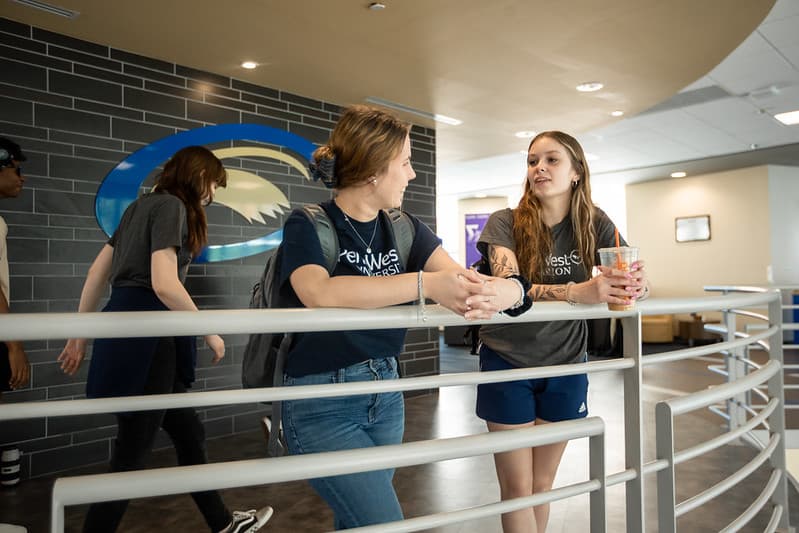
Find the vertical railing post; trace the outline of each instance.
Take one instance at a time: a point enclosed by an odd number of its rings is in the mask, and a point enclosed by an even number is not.
[[[624,371],[624,396],[625,468],[635,470],[636,478],[626,482],[626,514],[627,532],[632,533],[638,533],[645,530],[644,503],[643,456],[643,426],[641,389],[642,379],[641,314],[632,315],[621,319],[623,334],[623,357],[634,359],[635,365],[631,368]]]
[[[56,480],[52,490],[51,503],[51,533],[63,533],[65,526],[65,508],[61,501],[59,494],[59,485],[58,480]]]
[[[606,474],[605,430],[600,434],[589,437],[589,477],[600,481],[601,485],[600,490],[590,492],[590,529],[591,533],[606,533],[607,528],[606,507]]]
[[[746,417],[746,413],[740,405],[746,401],[744,392],[726,400],[728,418],[728,431],[732,431],[745,422]],[[743,362],[742,363],[743,351],[741,348],[729,349],[726,357],[727,375],[727,379],[728,383],[732,383],[743,377],[744,373],[742,370]],[[723,319],[726,332],[724,338],[725,341],[732,341],[736,339],[735,335],[736,331],[736,315],[727,309],[723,309]]]
[[[659,471],[657,475],[657,499],[658,529],[659,533],[674,533],[676,529],[676,504],[674,450],[674,418],[669,404],[665,402],[658,402],[655,409],[656,419],[656,454],[657,460],[664,460],[668,461],[668,467]]]
[[[769,397],[778,399],[779,407],[773,411],[769,418],[770,432],[780,434],[779,443],[770,458],[771,465],[775,469],[779,469],[782,473],[779,485],[772,495],[772,504],[781,505],[784,510],[780,519],[780,528],[787,531],[789,527],[789,506],[787,480],[786,451],[786,432],[785,411],[783,357],[782,312],[782,297],[770,301],[768,309],[770,326],[777,326],[777,331],[771,338],[769,344],[769,358],[778,361],[781,369],[768,382]]]

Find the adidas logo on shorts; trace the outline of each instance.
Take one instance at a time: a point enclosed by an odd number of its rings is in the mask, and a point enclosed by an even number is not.
[[[585,402],[582,402],[578,410],[578,413],[582,413],[587,411],[587,408]]]

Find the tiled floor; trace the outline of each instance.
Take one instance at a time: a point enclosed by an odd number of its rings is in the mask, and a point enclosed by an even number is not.
[[[480,456],[397,470],[395,483],[405,514],[409,517],[496,502],[498,493],[491,456]],[[265,532],[327,532],[332,526],[332,514],[304,481],[270,486],[249,487],[222,491],[230,508],[247,509],[269,504],[277,511]],[[412,398],[407,401],[405,440],[410,441],[485,432],[485,424],[474,416],[474,387],[452,387],[443,389],[438,394]],[[655,402],[680,393],[696,390],[721,380],[706,371],[707,362],[692,361],[644,368],[644,402],[646,461],[654,457],[653,419]],[[119,531],[130,533],[165,531],[185,532],[205,531],[204,525],[189,496],[148,498],[132,502]],[[623,404],[621,376],[615,373],[591,375],[590,406],[592,414],[601,416],[607,424],[607,463],[609,473],[620,471],[623,465]],[[694,533],[717,531],[744,510],[765,483],[768,474],[761,467],[744,482],[699,510],[689,513],[678,521],[679,531]],[[23,524],[33,533],[49,531],[49,501],[52,479],[27,480],[14,489],[0,491],[0,521]],[[719,481],[754,457],[755,452],[747,446],[732,446],[690,462],[677,472],[678,500],[683,500]],[[264,441],[258,431],[208,442],[211,461],[224,461],[264,456]],[[588,531],[588,496],[582,496],[554,503],[548,533],[565,533]],[[699,412],[678,418],[676,441],[679,449],[721,433],[721,420],[708,412]],[[569,443],[556,482],[556,487],[587,479],[587,439]],[[442,346],[442,372],[477,370],[477,358],[468,354],[468,348]],[[618,486],[608,490],[608,532],[625,531],[624,489]],[[498,517],[435,529],[437,533],[492,533],[501,531]],[[647,531],[657,531],[654,475],[646,480]],[[66,511],[67,531],[79,532],[86,507],[70,507]],[[153,459],[153,466],[175,464],[171,452],[159,452]],[[768,519],[762,511],[744,532],[762,531]],[[799,510],[797,495],[792,488],[792,509]],[[799,514],[795,510],[792,523],[797,525]],[[100,473],[104,467],[85,470]]]

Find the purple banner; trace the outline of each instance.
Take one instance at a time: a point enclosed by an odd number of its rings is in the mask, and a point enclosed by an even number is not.
[[[480,259],[480,254],[476,247],[480,235],[490,214],[487,213],[483,214],[465,214],[465,252],[466,266],[469,267]]]

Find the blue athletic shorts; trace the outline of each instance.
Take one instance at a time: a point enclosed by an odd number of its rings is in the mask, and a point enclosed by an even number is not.
[[[553,422],[583,418],[588,415],[587,400],[588,378],[586,374],[573,375],[550,378],[529,379],[517,381],[485,384],[478,384],[476,413],[478,417],[490,422],[512,425],[529,423],[539,418],[545,421]],[[480,351],[480,371],[508,370],[518,368],[503,359],[495,352],[483,344]]]

